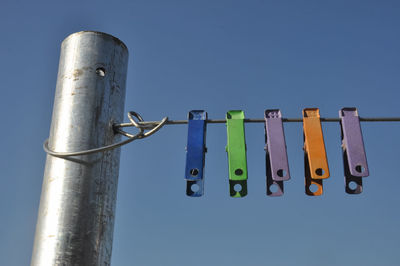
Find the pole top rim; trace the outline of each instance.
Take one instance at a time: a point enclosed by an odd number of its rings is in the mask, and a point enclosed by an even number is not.
[[[84,34],[89,34],[102,35],[103,37],[107,37],[112,39],[120,45],[125,49],[128,51],[128,49],[127,47],[121,40],[114,36],[107,33],[97,31],[85,30],[86,31],[81,31],[73,33],[67,36],[62,42],[63,43],[69,39],[75,36],[76,36]]]

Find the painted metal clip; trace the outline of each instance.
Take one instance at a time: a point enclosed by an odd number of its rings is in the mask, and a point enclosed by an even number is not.
[[[340,121],[341,126],[342,148],[344,166],[345,184],[345,191],[349,194],[360,194],[362,191],[362,177],[367,177],[369,173],[364,145],[360,123],[357,108],[342,108],[339,112]]]
[[[240,110],[233,110],[226,113],[227,137],[227,144],[226,149],[228,157],[229,171],[230,197],[242,197],[247,195],[247,170],[246,147],[245,141],[244,120],[244,112]]]
[[[329,177],[329,171],[323,135],[320,119],[319,108],[307,108],[302,111],[303,117],[304,155],[305,171],[305,191],[307,195],[316,196],[323,194],[323,185],[322,180]]]
[[[206,147],[206,128],[207,112],[200,110],[191,110],[188,115],[188,134],[186,152],[186,159],[185,178],[187,182],[186,189],[186,195],[193,197],[199,197],[203,195],[204,191],[204,171]]]
[[[288,161],[284,131],[282,120],[282,116],[280,110],[265,110],[264,116],[265,120],[265,140],[266,144],[265,148],[266,152],[266,167],[267,195],[272,196],[279,196],[283,195],[284,191],[283,181],[286,181],[290,179],[290,175]]]

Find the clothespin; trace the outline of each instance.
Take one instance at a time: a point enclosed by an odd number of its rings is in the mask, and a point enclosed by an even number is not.
[[[266,165],[267,195],[272,196],[279,196],[283,195],[284,191],[283,181],[286,181],[290,179],[290,174],[289,170],[287,152],[281,113],[280,110],[265,110],[264,116],[265,120],[265,140],[266,144],[265,148],[266,152]]]
[[[230,193],[231,197],[243,197],[247,195],[247,170],[246,147],[245,141],[244,120],[244,112],[240,110],[233,110],[226,113],[227,137],[227,144],[226,149],[228,157],[229,171],[229,175]]]
[[[304,155],[305,171],[305,191],[307,195],[316,196],[323,194],[323,185],[322,180],[330,177],[325,147],[322,130],[320,119],[319,108],[307,108],[302,111],[303,117]],[[316,186],[316,190],[314,192],[312,186]]]
[[[188,117],[188,134],[186,152],[186,159],[185,178],[187,182],[186,189],[186,195],[193,197],[199,197],[203,195],[204,191],[204,176],[205,154],[207,150],[206,145],[206,128],[207,112],[200,110],[194,110],[189,112]]]
[[[360,194],[362,191],[362,177],[369,176],[369,173],[364,145],[360,123],[357,108],[342,108],[339,112],[339,116],[341,120],[340,124],[341,126],[342,150],[344,166],[345,184],[345,191],[349,194]]]

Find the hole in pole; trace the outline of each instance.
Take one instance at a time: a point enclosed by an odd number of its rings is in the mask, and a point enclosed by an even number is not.
[[[96,74],[99,76],[104,77],[106,73],[105,69],[101,67],[100,67],[96,69]]]

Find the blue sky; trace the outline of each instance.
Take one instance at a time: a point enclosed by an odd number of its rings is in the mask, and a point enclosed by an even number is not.
[[[0,165],[3,174],[0,189],[0,257],[3,265],[13,266],[28,265],[30,261],[45,160],[42,144],[49,132],[61,41],[71,33],[83,30],[94,30],[109,33],[121,39],[130,50],[125,109],[139,112],[147,120],[157,120],[165,116],[175,119],[186,119],[188,110],[204,108],[212,119],[224,118],[227,110],[242,109],[247,117],[262,118],[264,109],[280,108],[284,117],[300,117],[302,108],[319,106],[322,117],[337,117],[339,108],[357,106],[361,117],[400,116],[399,100],[400,94],[400,3],[396,1],[128,1],[2,1],[0,10],[0,64],[2,93],[0,108],[2,119]],[[167,126],[150,138],[132,143],[122,148],[112,265],[176,266],[181,265],[275,265],[398,265],[400,242],[399,185],[398,170],[400,123],[363,123],[362,127],[369,166],[370,176],[364,179],[364,193],[354,196],[345,194],[340,142],[340,126],[335,123],[323,124],[331,178],[324,182],[325,194],[321,197],[309,197],[304,194],[302,123],[284,124],[292,180],[285,183],[285,195],[279,199],[265,196],[265,164],[263,124],[246,124],[246,134],[249,178],[247,198],[233,199],[229,197],[225,125],[208,125],[207,143],[205,197],[194,199],[185,196],[184,168],[187,127],[183,125]]]

